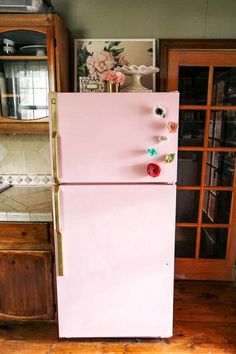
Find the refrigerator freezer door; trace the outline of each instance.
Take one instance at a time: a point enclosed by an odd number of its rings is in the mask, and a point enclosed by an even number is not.
[[[144,183],[149,182],[176,183],[177,149],[178,134],[176,130],[178,122],[178,107],[179,93],[174,93],[131,93],[59,93],[56,100],[57,110],[57,155],[59,179],[60,183],[106,183],[119,182]],[[147,166],[151,163],[157,164],[160,175],[151,177],[147,172]]]
[[[175,186],[151,185],[93,185],[61,186],[59,198],[60,202],[60,226],[62,235],[64,276],[57,276],[59,331],[60,337],[170,337],[172,333],[173,301],[173,288],[175,209]]]

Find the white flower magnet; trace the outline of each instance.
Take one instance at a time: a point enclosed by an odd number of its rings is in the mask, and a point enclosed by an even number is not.
[[[165,107],[161,106],[156,106],[153,111],[157,119],[158,118],[164,118],[166,117],[167,109]]]
[[[157,141],[159,144],[165,142],[169,141],[169,137],[167,136],[158,136],[157,139]]]

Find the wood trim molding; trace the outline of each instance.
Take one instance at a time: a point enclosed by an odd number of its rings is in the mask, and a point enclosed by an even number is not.
[[[167,87],[168,60],[168,54],[170,50],[176,49],[185,50],[185,49],[194,50],[236,50],[236,39],[159,39],[159,60],[160,72],[158,86],[160,91],[166,91]]]

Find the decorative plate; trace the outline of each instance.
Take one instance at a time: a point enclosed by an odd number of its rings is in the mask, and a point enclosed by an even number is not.
[[[132,66],[123,65],[125,66],[115,68],[115,70],[121,72],[126,75],[142,75],[153,74],[159,72],[159,68],[152,66],[148,66],[148,67],[144,65],[139,66],[135,65],[130,65]]]
[[[24,46],[20,48],[20,51],[25,54],[28,55],[42,55],[42,56],[46,55],[46,45],[27,45],[29,46]]]

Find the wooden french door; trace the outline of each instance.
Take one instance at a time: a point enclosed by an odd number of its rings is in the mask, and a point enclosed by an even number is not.
[[[235,171],[236,141],[236,51],[232,50],[206,50],[169,50],[168,61],[167,91],[180,90],[180,108],[177,199],[176,248],[176,260],[175,273],[177,278],[186,279],[221,280],[233,280],[236,248],[236,175]]]

